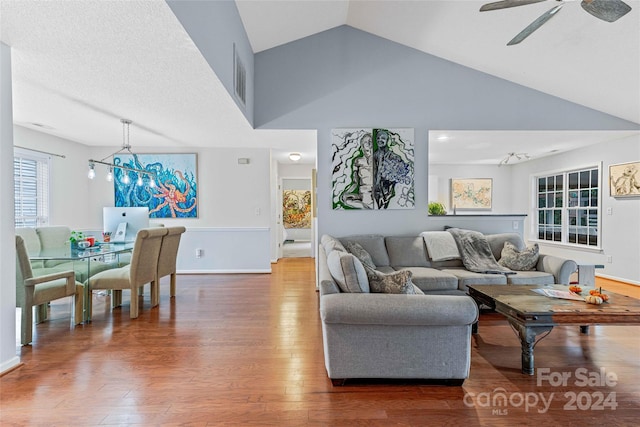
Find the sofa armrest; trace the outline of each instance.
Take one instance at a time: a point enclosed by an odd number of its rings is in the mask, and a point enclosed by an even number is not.
[[[570,277],[577,269],[577,265],[575,261],[550,255],[545,255],[541,254],[537,263],[536,270],[546,272],[551,274],[554,276],[556,284],[564,284],[568,285],[570,281]]]
[[[386,325],[445,326],[474,324],[478,318],[478,307],[471,297],[465,296],[437,295],[407,295],[385,294],[341,293],[321,296],[320,313],[323,322],[333,324]]]

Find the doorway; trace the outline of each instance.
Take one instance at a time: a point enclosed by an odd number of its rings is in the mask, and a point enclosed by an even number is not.
[[[284,178],[282,181],[282,237],[282,257],[286,258],[297,257],[311,257],[312,225],[312,202],[311,179],[288,179]]]

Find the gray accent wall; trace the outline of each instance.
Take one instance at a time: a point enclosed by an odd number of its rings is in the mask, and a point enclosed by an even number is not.
[[[423,230],[440,228],[442,224],[430,221],[427,215],[428,169],[428,131],[440,129],[463,130],[611,130],[640,129],[639,125],[572,103],[436,57],[347,26],[342,26],[256,54],[255,59],[255,127],[267,129],[318,129],[317,180],[318,234],[328,233],[340,236],[360,233],[411,234]],[[331,128],[360,127],[410,127],[415,129],[415,182],[416,208],[412,210],[366,211],[332,211],[331,206],[331,163],[330,154]]]
[[[254,55],[234,0],[201,1],[167,0],[166,2],[185,29],[199,50],[250,124],[253,125],[254,98]],[[235,95],[234,86],[234,46],[246,69],[246,106],[242,104]]]

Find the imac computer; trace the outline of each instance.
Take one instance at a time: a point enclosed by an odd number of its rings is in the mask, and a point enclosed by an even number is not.
[[[131,242],[135,241],[136,235],[140,229],[149,227],[149,211],[148,207],[103,207],[103,232],[111,232],[111,242]]]

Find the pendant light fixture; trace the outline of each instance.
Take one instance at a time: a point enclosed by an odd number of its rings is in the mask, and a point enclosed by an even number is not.
[[[128,154],[134,156],[134,154],[131,150],[129,128],[132,122],[131,120],[125,119],[121,119],[123,130],[123,139],[122,146],[119,150],[100,160],[89,159],[89,164],[88,179],[94,179],[96,175],[95,168],[95,164],[101,164],[108,167],[108,172],[105,179],[110,182],[114,180],[114,169],[119,169],[123,171],[122,183],[129,184],[130,182],[129,172],[133,172],[137,174],[137,185],[142,186],[143,184],[143,177],[148,176],[150,187],[155,187],[156,174],[154,172],[142,169],[134,168],[123,165],[117,165],[113,163],[113,158],[116,154]],[[110,157],[112,158],[111,162],[105,161]]]

